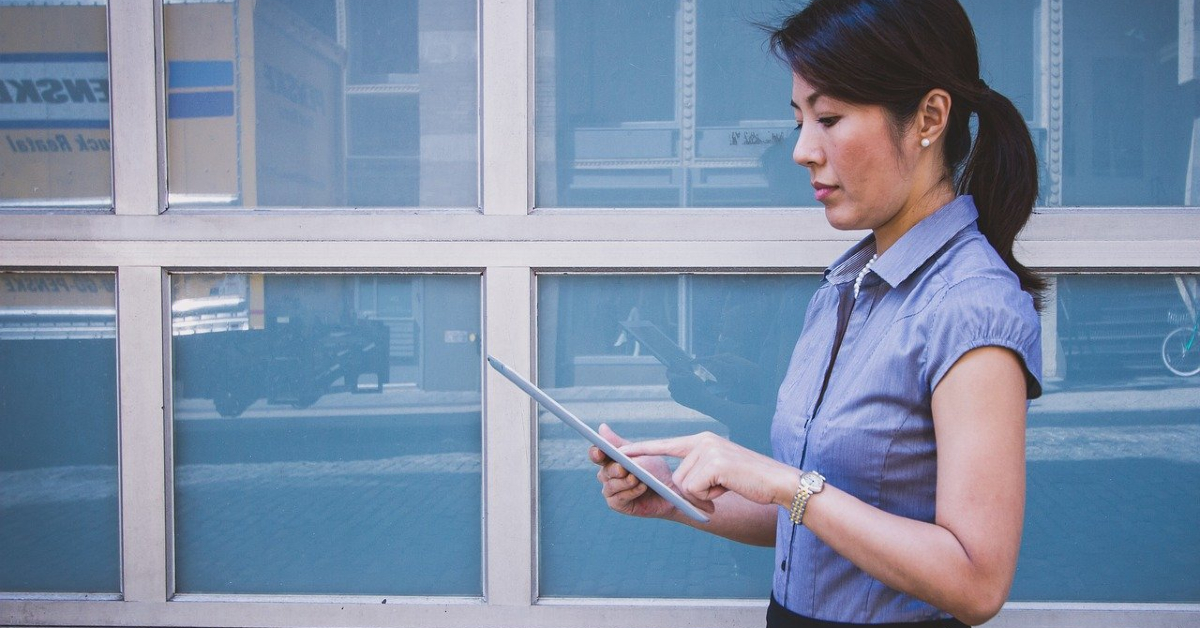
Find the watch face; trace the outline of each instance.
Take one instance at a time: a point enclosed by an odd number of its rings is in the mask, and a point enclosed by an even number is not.
[[[800,481],[802,486],[811,492],[818,492],[822,490],[824,485],[824,478],[815,472],[807,472],[801,476]]]

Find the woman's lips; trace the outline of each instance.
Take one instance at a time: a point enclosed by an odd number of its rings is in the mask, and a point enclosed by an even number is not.
[[[819,202],[823,201],[837,189],[837,186],[834,186],[817,183],[813,183],[815,199]]]

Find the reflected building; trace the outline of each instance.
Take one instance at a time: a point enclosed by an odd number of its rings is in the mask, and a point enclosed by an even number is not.
[[[187,2],[168,0],[164,9],[168,99],[169,173],[173,181],[169,204],[180,207],[476,207],[475,178],[477,119],[473,79],[476,65],[475,16],[462,2],[381,2],[377,0],[327,0],[299,3],[276,0]],[[419,28],[422,24],[439,23],[436,38]]]

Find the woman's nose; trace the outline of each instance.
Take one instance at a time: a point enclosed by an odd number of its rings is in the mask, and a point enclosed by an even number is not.
[[[796,143],[792,155],[794,162],[801,166],[808,167],[818,166],[821,158],[821,153],[819,148],[815,142],[811,132],[802,127],[799,131]]]

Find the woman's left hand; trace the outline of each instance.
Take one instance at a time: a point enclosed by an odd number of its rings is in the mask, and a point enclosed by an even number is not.
[[[621,451],[629,456],[662,455],[683,459],[671,479],[684,496],[694,501],[709,502],[727,492],[734,492],[751,501],[760,504],[777,504],[790,499],[798,484],[800,471],[773,459],[736,444],[711,432],[705,432],[689,436],[637,442],[621,447]]]

